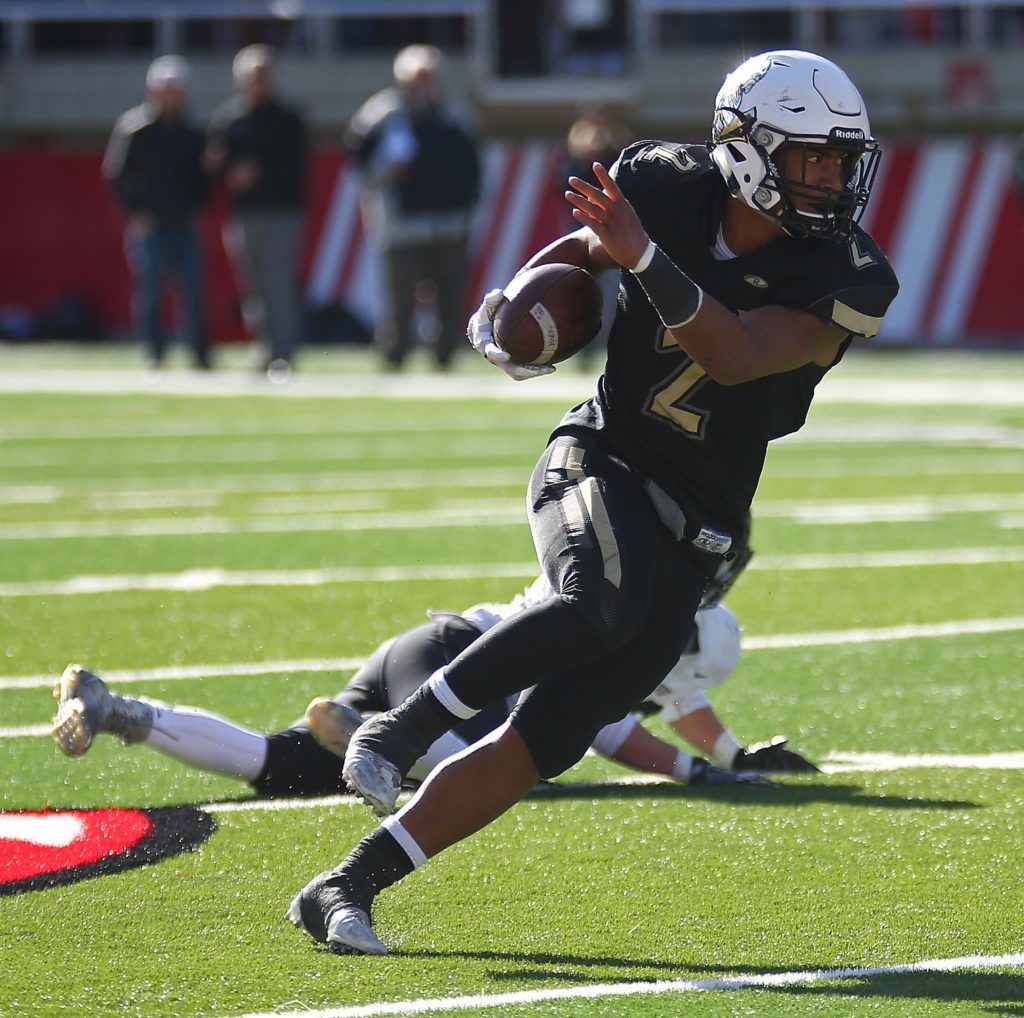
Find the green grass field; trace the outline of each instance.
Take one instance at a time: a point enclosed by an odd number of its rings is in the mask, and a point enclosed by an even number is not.
[[[1024,374],[1019,355],[854,355],[824,383],[806,431],[772,449],[754,510],[756,559],[729,599],[744,626],[745,658],[713,703],[738,737],[751,742],[783,732],[826,773],[781,779],[777,788],[697,789],[622,781],[629,774],[595,756],[380,897],[374,919],[392,954],[383,958],[336,957],[283,921],[290,897],[314,874],[337,863],[374,824],[368,810],[347,802],[286,801],[267,811],[243,783],[203,774],[104,735],[82,760],[65,759],[42,732],[53,710],[50,685],[69,660],[124,677],[124,691],[212,709],[262,731],[296,719],[311,696],[340,689],[354,664],[388,635],[422,620],[424,611],[510,597],[533,576],[534,556],[521,502],[531,466],[563,409],[590,392],[589,377],[568,364],[553,379],[517,386],[468,361],[453,375],[376,376],[364,353],[311,354],[292,385],[278,390],[253,383],[235,362],[210,379],[172,370],[161,380],[144,379],[129,351],[0,350],[0,809],[208,804],[218,828],[195,852],[66,886],[0,897],[0,1016],[213,1016],[456,1013],[469,1015],[906,1016],[1024,1015],[1024,817]]]

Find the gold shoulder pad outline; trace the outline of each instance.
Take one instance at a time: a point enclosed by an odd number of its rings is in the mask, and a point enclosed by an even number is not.
[[[831,317],[832,322],[845,331],[859,335],[869,339],[877,335],[884,317],[868,315],[853,308],[837,299],[834,299]]]

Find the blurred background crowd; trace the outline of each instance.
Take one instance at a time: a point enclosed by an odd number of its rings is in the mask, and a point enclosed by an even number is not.
[[[1019,139],[1024,128],[1024,3],[734,0],[176,0],[0,0],[0,340],[138,340],[147,365],[158,369],[176,341],[197,369],[214,368],[219,344],[248,342],[254,367],[276,381],[288,379],[305,344],[374,343],[383,367],[399,370],[416,349],[437,369],[448,369],[463,346],[464,319],[486,288],[504,283],[527,255],[572,226],[560,194],[568,172],[585,174],[595,158],[607,164],[634,137],[706,140],[713,99],[725,72],[750,53],[788,47],[815,50],[841,63],[861,89],[887,155],[864,223],[892,259],[904,286],[878,341],[894,345],[1011,345],[1024,340],[1014,297],[1024,246],[1024,165]]]

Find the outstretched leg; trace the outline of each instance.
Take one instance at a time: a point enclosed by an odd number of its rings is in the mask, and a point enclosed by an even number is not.
[[[267,757],[268,738],[200,708],[180,707],[120,695],[110,690],[100,677],[78,665],[69,665],[54,687],[54,695],[59,701],[52,732],[58,747],[68,756],[80,756],[89,750],[97,734],[107,732],[118,736],[126,743],[143,744],[192,766],[252,782],[262,773]]]

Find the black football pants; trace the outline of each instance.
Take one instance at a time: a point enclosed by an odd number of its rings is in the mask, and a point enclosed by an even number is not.
[[[452,691],[470,707],[480,707],[523,688],[535,687],[513,712],[512,723],[525,742],[542,777],[554,777],[581,759],[601,727],[618,720],[650,694],[677,660],[694,624],[693,619],[707,580],[706,567],[661,524],[643,488],[643,480],[605,448],[598,434],[580,431],[555,437],[540,459],[531,480],[529,499],[531,528],[541,565],[559,596],[502,622],[456,658],[445,673]]]

